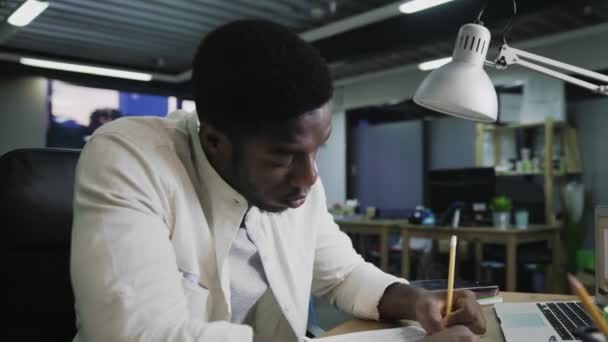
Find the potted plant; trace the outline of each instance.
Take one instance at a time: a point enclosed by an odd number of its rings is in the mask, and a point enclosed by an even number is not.
[[[492,201],[490,207],[493,213],[493,223],[494,227],[501,229],[507,229],[510,225],[511,219],[511,215],[512,203],[511,199],[505,196],[496,196]]]

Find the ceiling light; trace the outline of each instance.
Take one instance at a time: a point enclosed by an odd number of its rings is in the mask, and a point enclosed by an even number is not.
[[[446,58],[442,58],[425,62],[419,64],[418,67],[420,70],[425,71],[432,70],[440,67],[452,61],[452,57],[444,57]]]
[[[128,71],[116,69],[104,68],[78,64],[59,62],[39,59],[27,58],[20,58],[20,63],[26,65],[35,67],[59,70],[73,72],[120,78],[142,81],[152,81],[152,75],[144,73]]]
[[[453,1],[454,0],[411,0],[400,5],[399,8],[400,11],[406,14],[410,14],[443,4]]]
[[[26,26],[45,10],[49,5],[48,1],[28,0],[25,2],[12,13],[7,20],[10,25],[21,27]]]

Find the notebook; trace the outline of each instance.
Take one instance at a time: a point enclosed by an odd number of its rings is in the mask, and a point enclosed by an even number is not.
[[[478,300],[479,299],[493,297],[497,297],[499,293],[499,286],[495,284],[490,283],[459,280],[455,280],[454,284],[454,288],[458,290],[469,290],[475,293]],[[447,290],[447,279],[433,279],[431,280],[417,280],[409,282],[411,286],[423,288],[432,291]]]
[[[367,342],[371,341],[394,342],[415,342],[422,341],[426,335],[426,331],[420,327],[416,326],[407,326],[409,327],[404,327],[388,329],[375,330],[352,333],[345,334],[334,336],[313,339],[307,338],[302,339],[305,342]]]

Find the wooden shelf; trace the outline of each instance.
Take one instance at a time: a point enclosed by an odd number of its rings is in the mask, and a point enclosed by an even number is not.
[[[504,125],[492,124],[483,124],[483,131],[504,131],[521,129],[536,128],[545,128],[545,121],[540,123],[522,124],[508,124]],[[553,122],[553,127],[559,127],[566,126],[566,123],[561,121],[557,122]]]
[[[552,158],[543,158],[542,171],[525,172],[509,171],[500,171],[495,174],[500,177],[535,176],[543,177],[543,183],[545,210],[545,216],[549,225],[557,222],[554,211],[554,182],[556,178],[581,173],[581,161],[576,130],[563,121],[554,122],[550,117],[545,122],[530,124],[508,124],[504,125],[488,124],[478,124],[476,131],[476,166],[484,166],[484,143],[489,137],[495,163],[501,163],[503,138],[508,137],[513,139],[513,130],[538,128],[543,130],[544,140],[542,147],[544,156],[553,156],[553,144],[554,140],[560,141],[563,151],[563,161],[565,171],[557,171],[553,170]]]
[[[540,171],[533,172],[529,172],[507,171],[496,171],[496,176],[544,176],[544,172]],[[554,171],[553,176],[558,177],[562,177],[568,175],[576,175],[582,173],[579,171],[576,172],[555,172]]]

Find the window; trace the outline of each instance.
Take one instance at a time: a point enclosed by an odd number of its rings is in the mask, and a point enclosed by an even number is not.
[[[150,94],[143,94],[107,89],[87,87],[55,80],[49,80],[49,93],[50,123],[47,135],[47,147],[82,148],[90,136],[97,128],[106,123],[122,116],[151,116],[164,117],[169,113],[184,106],[184,110],[193,111],[194,105],[193,101],[182,100],[175,97],[169,97]]]

